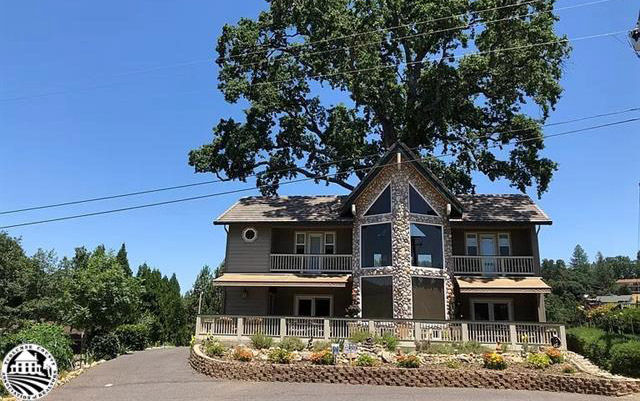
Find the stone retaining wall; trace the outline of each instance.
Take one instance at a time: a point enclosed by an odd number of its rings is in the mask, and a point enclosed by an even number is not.
[[[191,351],[190,364],[196,371],[220,379],[251,381],[321,383],[365,384],[396,386],[423,387],[458,387],[548,391],[617,396],[640,392],[640,381],[630,380],[618,380],[564,376],[539,373],[524,374],[495,371],[466,371],[462,369],[429,368],[409,369],[390,367],[376,367],[372,368],[345,366],[285,365],[262,363],[249,363],[225,361],[209,358],[202,353],[198,344]]]

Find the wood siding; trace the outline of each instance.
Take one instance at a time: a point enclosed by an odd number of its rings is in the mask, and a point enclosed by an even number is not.
[[[324,226],[319,225],[312,227],[276,227],[272,228],[272,238],[271,253],[280,254],[289,254],[294,253],[295,232],[336,232],[336,254],[352,254],[352,228]]]
[[[511,256],[537,256],[534,252],[534,239],[537,246],[537,238],[532,238],[536,235],[533,226],[527,226],[520,228],[504,228],[500,226],[471,226],[463,228],[457,227],[452,228],[452,235],[453,255],[466,255],[465,242],[465,233],[481,233],[485,232],[498,233],[509,233],[511,240]]]
[[[229,231],[227,237],[227,242],[225,262],[225,271],[231,273],[262,273],[270,271],[269,260],[271,245],[271,226],[262,224],[233,224],[229,226]],[[242,238],[242,231],[248,227],[254,227],[258,233],[256,240],[252,242],[245,242]]]
[[[225,314],[234,315],[262,316],[267,315],[268,309],[268,287],[227,287],[225,290],[225,299],[224,306]],[[243,298],[243,292],[246,291],[246,298]]]

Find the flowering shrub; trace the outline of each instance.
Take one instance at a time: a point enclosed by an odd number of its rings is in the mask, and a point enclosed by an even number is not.
[[[285,349],[279,348],[274,348],[269,352],[268,356],[268,360],[273,363],[284,364],[289,364],[293,358],[293,354]]]
[[[226,350],[226,347],[216,339],[211,339],[203,342],[203,347],[206,355],[211,357],[216,356],[218,357],[223,356]]]
[[[576,369],[571,365],[567,364],[562,367],[562,369],[563,373],[568,374],[572,374],[576,373]]]
[[[304,342],[299,338],[297,337],[285,337],[278,345],[279,347],[288,351],[300,351],[304,350],[305,346]]]
[[[552,364],[554,364],[563,363],[565,358],[563,354],[559,349],[555,348],[546,348],[545,353],[549,358]]]
[[[490,369],[498,370],[502,370],[507,368],[507,364],[503,356],[494,352],[489,352],[484,354],[483,355],[483,364],[485,368]]]
[[[370,367],[379,365],[380,362],[376,357],[369,354],[362,354],[355,360],[355,365],[358,366]]]
[[[533,353],[528,355],[527,360],[527,364],[531,367],[537,369],[545,369],[551,364],[551,360],[549,356],[545,353]]]
[[[331,351],[327,350],[317,352],[313,352],[310,357],[311,363],[318,365],[332,365],[335,363],[335,359]]]
[[[402,355],[397,358],[397,360],[396,364],[398,367],[409,368],[419,368],[421,364],[421,361],[419,357],[415,355]]]
[[[232,355],[233,359],[244,362],[248,362],[252,360],[253,356],[252,352],[248,348],[239,346],[235,348]]]

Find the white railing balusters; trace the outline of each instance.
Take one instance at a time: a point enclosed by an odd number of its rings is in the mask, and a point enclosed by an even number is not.
[[[349,254],[323,254],[319,255],[315,254],[270,254],[270,271],[275,272],[318,273],[350,273],[352,270],[352,256]]]
[[[452,256],[454,268],[454,273],[480,275],[531,275],[536,273],[535,271],[534,256],[465,256],[455,255]]]

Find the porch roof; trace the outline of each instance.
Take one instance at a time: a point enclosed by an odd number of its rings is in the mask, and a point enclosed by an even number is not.
[[[302,275],[286,273],[225,273],[213,280],[213,285],[218,286],[243,287],[345,287],[350,278],[350,274],[336,275]]]
[[[457,282],[461,293],[484,293],[488,294],[503,293],[551,293],[551,288],[538,277],[509,278],[503,277],[488,278],[472,277],[456,277]]]

